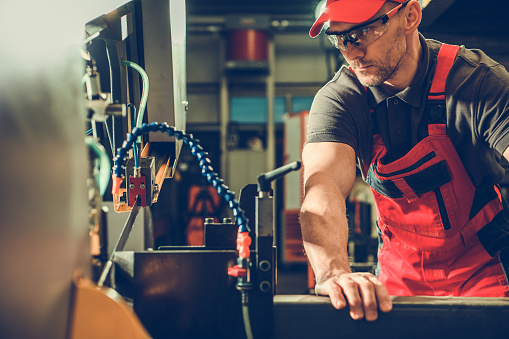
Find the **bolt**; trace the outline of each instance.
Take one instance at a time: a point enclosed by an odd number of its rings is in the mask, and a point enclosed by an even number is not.
[[[271,283],[268,281],[262,281],[259,286],[260,291],[262,292],[266,292],[270,291],[271,287]]]
[[[271,267],[271,263],[269,261],[265,260],[264,260],[259,263],[259,267],[261,271],[265,272],[269,271]]]

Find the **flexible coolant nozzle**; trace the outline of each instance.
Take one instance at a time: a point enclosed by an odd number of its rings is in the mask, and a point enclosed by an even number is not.
[[[122,181],[123,183],[123,178],[121,177],[117,177],[117,176],[113,174],[112,177],[112,194],[115,195],[119,193],[120,188]]]

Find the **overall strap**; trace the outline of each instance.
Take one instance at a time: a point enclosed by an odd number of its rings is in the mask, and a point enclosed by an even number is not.
[[[432,80],[432,84],[428,96],[427,109],[429,113],[428,135],[446,134],[446,116],[445,93],[445,86],[446,80],[460,47],[455,45],[442,44],[438,53],[435,71]]]
[[[453,64],[460,47],[455,45],[442,44],[438,54],[436,67],[432,82],[431,88],[428,94],[428,100],[445,100],[445,84],[449,71]]]

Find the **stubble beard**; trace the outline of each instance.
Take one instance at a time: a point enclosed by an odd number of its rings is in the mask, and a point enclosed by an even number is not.
[[[388,49],[384,57],[378,61],[362,61],[362,64],[371,65],[375,72],[373,75],[370,71],[357,71],[359,80],[363,86],[370,87],[378,86],[390,79],[396,74],[400,67],[400,64],[405,52],[405,47],[401,44],[401,40],[396,37],[391,45],[392,47]]]
[[[377,71],[373,76],[370,76],[368,72],[359,72],[360,76],[359,75],[359,80],[363,86],[369,87],[373,87],[381,85],[384,82],[389,79],[392,74],[393,74],[394,70],[387,67],[381,67],[377,65],[373,65],[372,67],[375,67]]]
[[[359,76],[359,80],[363,86],[369,87],[373,87],[378,86],[388,80],[398,71],[400,59],[396,62],[392,57],[392,53],[388,53],[382,61],[374,63],[370,61],[370,63],[375,71],[374,75],[369,73],[372,73],[368,71],[362,72],[358,72]]]

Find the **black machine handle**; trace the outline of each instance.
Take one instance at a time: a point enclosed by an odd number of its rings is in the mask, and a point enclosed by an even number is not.
[[[258,176],[258,192],[269,192],[271,189],[271,182],[283,176],[292,171],[300,170],[301,166],[301,161],[295,161],[293,162]]]

